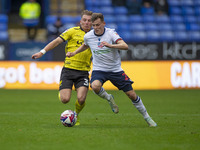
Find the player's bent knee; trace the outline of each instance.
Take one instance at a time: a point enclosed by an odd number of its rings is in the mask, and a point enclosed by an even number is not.
[[[85,102],[86,96],[79,96],[77,97],[79,104],[83,104]]]
[[[126,94],[129,98],[133,100],[137,99],[137,97],[136,93],[132,90],[127,92],[126,93]]]
[[[95,84],[95,83],[91,85],[91,87],[95,93],[98,93],[101,89],[101,85]]]
[[[70,100],[70,98],[66,98],[62,97],[60,99],[63,104],[65,104],[69,102]]]

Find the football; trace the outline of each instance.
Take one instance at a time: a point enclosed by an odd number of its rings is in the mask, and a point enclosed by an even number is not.
[[[77,118],[76,113],[74,111],[70,110],[66,110],[61,114],[60,119],[61,123],[65,126],[68,127],[72,127],[76,124]]]

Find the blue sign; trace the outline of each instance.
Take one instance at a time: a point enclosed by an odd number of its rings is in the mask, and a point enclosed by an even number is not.
[[[38,42],[20,42],[18,43],[11,43],[11,45],[9,55],[9,60],[17,60],[28,61],[32,61],[32,58],[31,57],[33,54],[38,52],[45,47],[46,43]],[[52,55],[53,55],[52,51],[50,51],[48,52],[39,59],[37,60],[42,61],[52,61],[53,57]]]

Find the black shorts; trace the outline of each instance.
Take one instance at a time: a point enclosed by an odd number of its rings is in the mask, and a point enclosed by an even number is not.
[[[63,67],[61,73],[59,88],[59,90],[64,89],[72,89],[73,85],[74,85],[76,89],[82,86],[84,86],[88,88],[89,86],[89,75],[88,71],[81,71],[67,68]]]

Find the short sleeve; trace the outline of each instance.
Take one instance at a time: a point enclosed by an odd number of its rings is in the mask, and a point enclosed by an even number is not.
[[[114,43],[117,43],[117,41],[122,39],[119,35],[115,30],[110,30],[110,32],[112,39]]]
[[[66,41],[70,39],[71,37],[72,32],[73,34],[73,29],[71,28],[69,29],[64,31],[60,36],[64,41]]]

